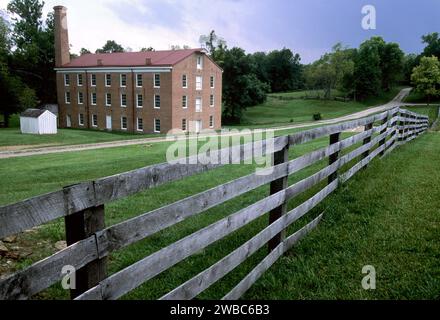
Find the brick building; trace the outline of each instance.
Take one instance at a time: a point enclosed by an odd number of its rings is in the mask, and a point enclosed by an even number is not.
[[[105,130],[118,130],[143,133],[165,133],[174,128],[195,132],[208,128],[217,130],[221,128],[222,70],[211,59],[203,49],[192,49],[163,51],[96,54],[87,54],[75,59],[70,59],[66,12],[66,7],[58,6],[55,9],[55,50],[60,127],[87,128]]]

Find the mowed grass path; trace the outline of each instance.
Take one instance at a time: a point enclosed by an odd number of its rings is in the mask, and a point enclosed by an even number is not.
[[[157,137],[159,135],[143,135],[120,132],[111,132],[77,129],[58,129],[58,133],[55,135],[42,135],[22,134],[19,128],[2,128],[0,131],[0,151],[7,146],[32,146],[34,147],[39,145],[50,146],[56,146],[82,144],[105,142],[121,140],[126,140],[153,137]]]
[[[440,133],[429,133],[401,147],[381,161],[374,161],[370,167],[359,174],[325,203],[326,209],[325,217],[320,226],[269,270],[244,297],[251,299],[440,299],[440,293],[440,154]],[[376,290],[365,291],[361,286],[362,275],[361,270],[364,265],[373,265],[377,271]]]

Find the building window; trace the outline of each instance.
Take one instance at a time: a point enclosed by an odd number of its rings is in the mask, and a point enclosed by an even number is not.
[[[106,87],[110,87],[111,85],[111,74],[106,74],[105,77],[105,83]]]
[[[112,97],[111,93],[106,93],[106,106],[111,106],[112,101]]]
[[[83,92],[78,92],[78,104],[82,104],[84,103],[84,99]]]
[[[142,108],[143,106],[143,95],[141,94],[137,94],[136,97],[137,105],[136,103],[137,108]]]
[[[154,119],[154,132],[156,133],[160,133],[161,130],[160,119]]]
[[[202,110],[202,98],[198,97],[200,98],[196,98],[196,105],[195,103],[196,112],[201,112]]]
[[[78,74],[77,77],[77,85],[79,86],[83,86],[83,76],[82,74]]]
[[[137,130],[139,131],[143,131],[143,119],[141,118],[137,118]]]
[[[120,77],[120,86],[122,87],[126,87],[127,83],[127,75],[125,74],[121,74]]]
[[[71,127],[71,116],[70,115],[66,115],[66,127]]]
[[[160,109],[161,103],[160,99],[160,95],[154,95],[154,108],[156,109]]]
[[[84,114],[79,114],[79,125],[82,126],[84,125]]]
[[[198,56],[197,59],[197,69],[201,70],[203,67],[203,58],[202,56]]]
[[[97,116],[98,115],[94,114],[92,116],[92,125],[93,127],[97,127],[98,125],[98,121]]]
[[[136,83],[137,87],[142,87],[143,85],[143,78],[142,74],[137,74],[137,79],[136,77],[137,81],[136,79],[137,82]]]
[[[156,88],[160,88],[160,74],[154,74],[154,87]]]
[[[182,97],[182,107],[185,109],[187,109],[188,105],[188,98],[186,95]]]
[[[97,81],[96,78],[96,74],[91,74],[91,86],[96,86]]]
[[[196,79],[196,90],[202,90],[202,78],[201,76],[197,76]]]
[[[210,79],[210,87],[213,88],[215,87],[215,80],[214,76],[211,76]]]
[[[96,105],[97,103],[97,95],[94,91],[92,94],[91,92],[91,103],[92,105]]]
[[[184,88],[188,88],[187,83],[187,75],[184,74],[182,77],[182,87]]]
[[[65,74],[64,76],[64,80],[65,86],[69,86],[70,84],[70,76],[69,74]]]
[[[127,117],[123,116],[122,118],[121,116],[121,129],[123,130],[127,130]]]
[[[213,128],[214,126],[214,117],[211,115],[209,119],[209,124],[210,128]]]
[[[65,102],[66,104],[70,104],[71,102],[71,95],[69,91],[65,92]]]
[[[121,107],[126,107],[127,105],[127,95],[124,93],[122,93],[121,96]]]
[[[214,107],[214,103],[215,103],[214,99],[214,95],[210,95],[210,107]]]
[[[182,130],[185,131],[187,130],[187,124],[186,119],[182,119]]]

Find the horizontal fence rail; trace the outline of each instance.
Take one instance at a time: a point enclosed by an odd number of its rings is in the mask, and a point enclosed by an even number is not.
[[[270,253],[223,299],[236,299],[242,296],[274,262],[308,233],[316,227],[322,218],[322,214],[290,236],[285,235],[286,229],[314,208],[335,190],[379,155],[384,156],[400,145],[415,138],[428,129],[429,122],[428,117],[400,108],[395,108],[369,117],[274,138],[272,150],[268,150],[268,140],[258,141],[219,150],[218,157],[227,157],[230,163],[246,160],[245,149],[250,148],[262,155],[274,152],[275,164],[264,174],[250,174],[106,228],[104,226],[104,205],[111,202],[160,185],[214,169],[222,166],[221,161],[216,164],[202,164],[204,157],[213,156],[207,154],[187,158],[185,164],[159,164],[67,187],[60,190],[5,206],[0,207],[0,238],[15,234],[62,217],[65,218],[68,247],[0,281],[0,299],[28,299],[61,280],[63,266],[70,265],[78,270],[77,277],[81,280],[79,288],[71,293],[71,297],[77,299],[117,299],[185,259],[240,229],[269,212],[271,216],[268,226],[228,255],[165,295],[160,299],[192,299],[228,274],[265,245],[269,245]],[[271,195],[179,240],[127,267],[107,277],[106,272],[106,259],[111,253],[155,234],[189,218],[202,214],[207,210],[267,184],[271,184]],[[289,147],[330,135],[330,145],[291,160],[287,158]],[[287,177],[329,157],[329,164],[317,172],[291,185],[287,186]],[[329,183],[316,194],[292,210],[286,211],[287,202],[327,179]],[[340,133],[361,126],[366,129],[340,141]],[[345,167],[360,157],[359,161],[350,167]],[[348,149],[347,153],[340,157],[341,152]],[[346,172],[338,173],[342,168],[346,168]]]

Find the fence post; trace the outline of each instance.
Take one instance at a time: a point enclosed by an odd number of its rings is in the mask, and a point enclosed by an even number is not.
[[[274,153],[273,166],[278,165],[289,161],[289,143],[287,138],[287,142],[285,147],[279,151]],[[288,182],[288,175],[273,181],[270,184],[270,195],[277,193],[282,190],[287,188]],[[270,211],[269,216],[269,225],[279,219],[282,215],[286,214],[287,210],[287,202],[284,202],[282,205]],[[268,248],[270,252],[274,250],[285,238],[285,230],[284,230],[273,237],[268,243]]]
[[[405,114],[401,112],[399,112],[399,115],[401,119],[399,121],[399,126],[401,127],[398,131],[399,136],[398,138],[399,144],[402,144],[404,138],[403,137],[405,130],[405,121],[404,123]]]
[[[372,122],[365,125],[365,131],[371,130],[373,127],[373,122]],[[372,139],[370,134],[370,136],[364,139],[363,141],[363,145],[365,145],[371,142]],[[363,159],[367,157],[370,153],[370,149],[369,149],[363,153],[361,158]],[[368,165],[365,165],[364,168],[365,169]]]
[[[390,111],[388,111],[387,115],[383,120],[381,124],[383,125],[389,122],[392,117],[392,115]],[[384,145],[386,141],[386,137],[383,138],[383,139],[379,141],[379,147],[383,146]],[[383,134],[388,130],[389,126],[388,124],[384,129],[380,131],[380,134]],[[380,157],[384,155],[385,151],[385,149],[382,151],[381,151],[379,155]]]
[[[73,244],[81,240],[89,237],[98,231],[104,229],[105,225],[105,218],[104,205],[90,208],[72,214],[65,217],[66,241],[68,246]],[[106,277],[107,265],[106,258],[94,260],[82,268],[76,271],[75,275],[76,285],[76,289],[71,289],[70,294],[72,300],[89,289],[93,287]]]
[[[339,131],[338,133],[332,134],[329,137],[329,143],[330,145],[338,143],[340,141],[340,137],[341,133]],[[329,166],[338,160],[340,151],[338,151],[334,153],[329,155]],[[328,176],[328,184],[332,183],[332,182],[338,178],[338,170],[335,171],[335,172]]]

